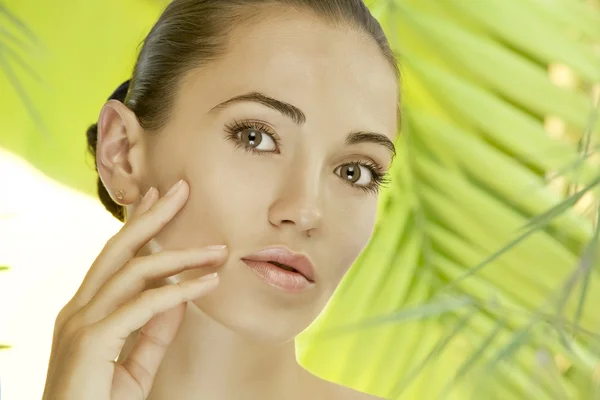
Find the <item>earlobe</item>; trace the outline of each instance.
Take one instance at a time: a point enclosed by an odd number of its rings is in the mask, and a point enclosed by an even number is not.
[[[140,195],[139,180],[139,170],[142,166],[132,156],[132,149],[138,144],[142,129],[134,113],[119,101],[110,100],[102,108],[98,122],[98,138],[96,152],[96,159],[99,176],[114,202],[123,206],[134,203],[139,200]]]

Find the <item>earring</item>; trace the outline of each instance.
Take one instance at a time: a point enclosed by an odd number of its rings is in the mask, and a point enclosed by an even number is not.
[[[125,192],[122,190],[118,190],[116,193],[116,198],[119,200],[123,200],[125,195]]]

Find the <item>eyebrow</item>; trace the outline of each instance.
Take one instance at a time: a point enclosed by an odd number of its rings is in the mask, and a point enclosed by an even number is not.
[[[256,102],[279,112],[283,115],[291,119],[298,125],[303,125],[306,121],[306,116],[300,109],[288,103],[281,101],[259,92],[256,91],[236,96],[219,104],[211,109],[210,112],[222,109],[233,103],[244,102]],[[364,143],[373,143],[385,146],[391,153],[393,159],[396,155],[396,149],[394,143],[386,136],[380,133],[360,131],[356,131],[349,134],[346,138],[345,143],[349,145]]]
[[[305,114],[298,108],[290,104],[273,98],[258,92],[252,92],[244,94],[232,98],[212,108],[211,111],[223,108],[233,103],[242,102],[256,102],[273,109],[290,118],[298,125],[304,124],[306,120]]]
[[[362,143],[374,143],[382,145],[386,147],[391,153],[393,159],[396,155],[396,149],[394,143],[386,136],[379,133],[359,131],[357,132],[353,132],[348,135],[346,139],[346,144],[350,145]]]

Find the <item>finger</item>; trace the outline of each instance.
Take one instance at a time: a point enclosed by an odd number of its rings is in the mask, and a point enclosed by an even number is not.
[[[151,239],[158,234],[171,219],[176,215],[186,202],[189,194],[189,187],[183,180],[174,185],[167,194],[160,199],[144,213],[128,221],[118,233],[110,239],[89,270],[75,296],[77,304],[81,307],[86,304],[96,293],[101,286],[119,269],[128,261]]]
[[[101,320],[118,307],[145,289],[150,282],[163,279],[189,269],[211,267],[219,265],[225,261],[227,255],[226,246],[212,246],[207,248],[181,251],[165,251],[149,256],[137,258],[131,261],[123,268],[114,274],[82,310],[79,314],[73,317],[81,320],[72,323],[79,326],[91,324]]]
[[[184,281],[177,284],[171,284],[154,289],[146,290],[134,299],[129,301],[102,320],[82,330],[78,346],[83,347],[88,353],[90,349],[86,348],[94,343],[110,343],[102,356],[106,361],[114,361],[122,348],[125,340],[131,333],[145,325],[151,318],[180,304],[199,297],[211,291],[218,285],[219,280],[217,272],[194,280]],[[152,374],[156,372],[148,370]]]
[[[128,354],[120,364],[140,387],[146,397],[155,377],[155,373],[158,369],[164,357],[168,347],[174,339],[184,319],[186,308],[186,302],[175,307],[152,318],[140,331],[133,347]],[[114,398],[119,398],[117,393],[113,392]]]
[[[159,198],[159,194],[157,188],[151,187],[148,191],[143,197],[140,203],[137,207],[132,215],[132,219],[142,214],[148,210]]]

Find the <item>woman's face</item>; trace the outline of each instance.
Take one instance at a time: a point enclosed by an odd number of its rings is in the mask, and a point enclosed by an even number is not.
[[[186,179],[191,189],[186,205],[154,242],[165,250],[226,244],[230,250],[227,262],[216,270],[220,272],[220,285],[213,293],[196,301],[196,305],[213,318],[230,328],[262,340],[281,342],[289,341],[306,328],[319,314],[347,271],[369,240],[374,226],[377,202],[377,176],[388,171],[392,158],[391,144],[397,129],[397,81],[394,72],[372,39],[356,29],[337,30],[308,15],[287,12],[267,14],[257,23],[240,26],[234,30],[230,49],[223,59],[188,73],[181,86],[169,125],[155,135],[147,135],[143,145],[145,164],[140,177],[144,184],[155,186],[163,193],[179,179]],[[307,256],[314,264],[314,282],[308,290],[292,293],[270,285],[256,275],[241,257],[278,245]],[[179,280],[194,278],[199,273],[190,271],[178,275]]]

